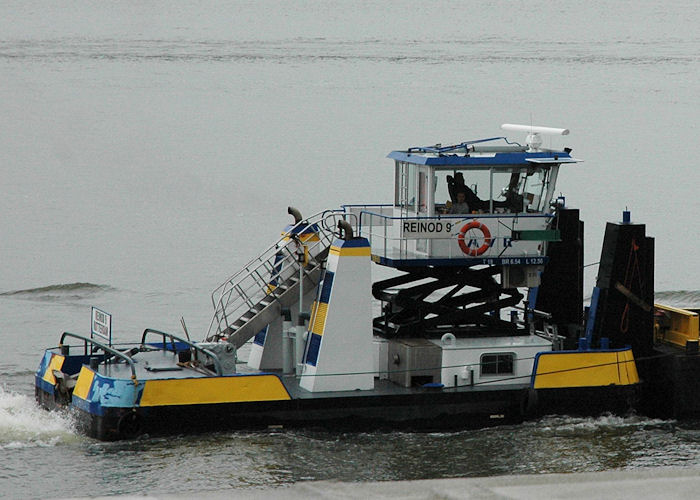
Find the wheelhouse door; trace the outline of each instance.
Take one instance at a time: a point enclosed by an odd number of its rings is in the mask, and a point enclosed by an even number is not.
[[[417,179],[417,194],[416,215],[418,218],[431,216],[434,215],[434,194],[432,174],[430,167],[422,165],[418,166]],[[428,239],[418,239],[416,242],[416,252],[427,255],[430,250],[430,244]]]

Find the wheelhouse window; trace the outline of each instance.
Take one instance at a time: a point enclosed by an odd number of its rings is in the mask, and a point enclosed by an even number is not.
[[[550,200],[546,200],[546,195],[549,184],[549,178],[550,170],[545,168],[537,167],[539,168],[531,168],[521,176],[521,193],[524,199],[526,207],[529,211],[544,211]]]
[[[429,198],[428,193],[428,173],[419,171],[418,180],[418,212],[422,213],[424,214],[428,212],[428,202]]]
[[[396,162],[396,179],[395,206],[415,211],[416,207],[416,171],[416,165],[405,162]]]
[[[490,354],[483,354],[480,361],[481,371],[481,375],[514,375],[514,359],[515,355],[512,353],[492,353]]]
[[[464,169],[443,169],[436,172],[435,186],[436,186],[435,198],[437,212],[449,213],[449,208],[455,194],[460,191],[466,194],[466,202],[469,206],[469,213],[520,213],[525,211],[521,191],[522,183],[525,173],[518,168],[499,166],[489,169],[480,168]]]
[[[549,189],[550,183],[556,180],[556,175],[550,166],[536,165],[519,166],[497,165],[491,167],[435,168],[397,160],[395,164],[395,206],[408,212],[421,215],[448,214],[458,192],[464,193],[467,210],[453,213],[540,213],[547,210],[552,194]]]

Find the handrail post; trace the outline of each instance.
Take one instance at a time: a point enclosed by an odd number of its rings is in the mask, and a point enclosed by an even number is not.
[[[143,331],[141,345],[144,346],[146,337],[148,333],[162,334],[164,338],[166,336],[170,336],[174,351],[176,352],[175,340],[185,344],[199,352],[204,353],[212,359],[214,363],[216,372],[219,376],[223,375],[223,369],[217,355],[208,349],[204,348],[189,340],[183,338],[171,333],[168,333],[153,329],[148,328]],[[163,347],[165,350],[165,340],[163,341]]]
[[[106,352],[125,360],[129,364],[132,375],[132,379],[137,386],[138,382],[136,375],[135,367],[133,359],[129,356],[122,352],[106,345],[94,339],[69,332],[63,332],[59,344],[62,345],[66,336],[70,336],[79,340],[83,340],[86,344],[89,343],[96,346]]]
[[[348,215],[344,209],[324,210],[295,224],[271,246],[249,262],[212,292],[212,303],[214,307],[214,314],[210,323],[206,338],[211,339],[215,333],[215,328],[221,332],[221,325],[222,321],[228,325],[228,317],[239,317],[254,307],[261,300],[260,293],[268,291],[266,285],[273,279],[266,281],[261,274],[265,271],[270,270],[270,275],[274,274],[275,266],[274,262],[276,254],[282,252],[287,262],[296,260],[296,256],[290,251],[288,238],[306,227],[317,227],[319,234],[319,241],[312,247],[329,246],[333,240],[333,232],[326,227],[326,219]],[[358,218],[356,214],[349,214],[356,223]],[[240,310],[247,304],[247,310]],[[252,290],[256,290],[252,294],[248,294]],[[228,300],[223,299],[228,296]]]

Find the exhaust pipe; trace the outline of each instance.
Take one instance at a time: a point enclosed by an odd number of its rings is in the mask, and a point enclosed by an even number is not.
[[[353,238],[353,232],[352,227],[347,221],[343,220],[339,220],[338,223],[338,227],[343,233],[342,238],[346,241],[352,240]]]
[[[301,212],[297,209],[293,207],[289,206],[291,207],[288,207],[288,214],[293,216],[295,221],[295,225],[302,221],[302,217]]]

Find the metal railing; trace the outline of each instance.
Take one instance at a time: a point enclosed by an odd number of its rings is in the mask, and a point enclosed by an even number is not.
[[[191,341],[178,336],[174,334],[148,328],[149,329],[144,330],[141,341],[141,348],[145,347],[146,343],[146,336],[150,333],[162,336],[163,349],[167,350],[166,341],[169,337],[173,353],[178,351],[174,341],[187,345],[190,348],[209,357],[213,361],[216,375],[220,376],[223,375],[223,370],[218,356],[210,350],[202,347]]]
[[[295,224],[286,231],[280,239],[266,249],[258,256],[250,261],[239,271],[230,277],[212,292],[212,301],[214,313],[207,332],[206,340],[222,335],[236,321],[253,311],[262,309],[263,300],[273,301],[298,280],[300,259],[303,263],[305,273],[314,268],[325,258],[325,253],[333,241],[338,220],[345,220],[349,216],[343,209],[322,211]],[[309,262],[303,262],[307,257]]]
[[[84,341],[84,353],[86,356],[92,353],[88,353],[88,344],[96,347],[125,361],[129,365],[132,375],[132,379],[136,384],[136,372],[134,362],[130,356],[123,352],[106,345],[92,338],[85,337],[85,336],[68,332],[63,332],[59,342],[59,348],[63,351],[65,337],[69,336]]]
[[[368,209],[359,211],[358,235],[368,239],[374,256],[396,259],[469,259],[477,255],[467,255],[460,245],[460,236],[464,244],[475,250],[486,244],[489,249],[478,254],[479,258],[515,258],[538,257],[543,255],[543,245],[538,247],[544,240],[537,240],[526,237],[527,233],[536,234],[547,233],[553,214],[465,214],[426,216],[395,216],[386,214],[386,210],[382,208],[381,212]],[[488,233],[481,231],[475,231],[468,235],[461,235],[472,221],[477,221],[488,227]]]

